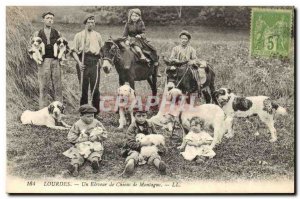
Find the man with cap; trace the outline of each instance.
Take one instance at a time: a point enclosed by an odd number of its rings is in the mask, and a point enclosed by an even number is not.
[[[40,30],[34,33],[33,37],[40,37],[45,45],[45,55],[42,57],[43,61],[41,65],[38,65],[38,72],[39,90],[40,94],[39,99],[39,105],[40,109],[43,108],[49,104],[47,100],[47,95],[50,94],[50,89],[53,88],[54,97],[53,95],[53,101],[59,101],[63,102],[62,88],[61,73],[61,67],[58,60],[54,55],[54,51],[53,47],[57,40],[57,39],[61,37],[61,33],[52,27],[54,22],[54,14],[51,12],[46,12],[42,14],[42,20],[45,26]]]
[[[92,105],[97,109],[96,116],[100,111],[99,105],[100,101],[100,93],[99,89],[100,77],[100,50],[103,44],[102,39],[100,34],[94,30],[95,26],[95,15],[87,15],[83,22],[85,25],[85,29],[75,35],[73,45],[74,43],[72,50],[72,54],[77,63],[76,67],[79,81],[81,85],[81,92],[82,92],[80,101],[80,105],[87,104],[88,102],[88,93],[89,85],[91,90],[92,96]]]
[[[79,167],[84,164],[85,160],[86,159],[91,162],[91,166],[94,173],[99,172],[99,163],[102,159],[103,151],[103,142],[107,137],[107,132],[105,128],[102,123],[94,118],[94,114],[98,111],[94,107],[88,104],[84,104],[79,109],[80,115],[80,119],[76,122],[73,125],[69,132],[67,137],[68,141],[75,145],[72,148],[62,154],[66,155],[67,157],[71,157],[71,165],[69,169],[70,173],[74,176],[78,176]],[[97,144],[100,149],[96,150],[92,148],[89,155],[86,157],[80,153],[79,144],[81,143],[86,143],[88,146]],[[99,130],[99,128],[103,129],[97,134],[92,132],[96,130]]]
[[[145,106],[142,106],[133,108],[133,112],[135,120],[128,128],[126,135],[127,137],[126,142],[122,150],[122,156],[126,158],[126,165],[123,173],[123,177],[130,177],[133,173],[135,168],[139,162],[139,154],[142,146],[144,146],[143,143],[136,141],[136,135],[140,133],[146,135],[153,134],[157,134],[156,130],[153,123],[147,120],[147,111]],[[154,165],[162,175],[166,175],[166,164],[161,159],[160,155],[154,154],[148,158],[147,163],[150,165]],[[165,148],[158,148],[159,154],[165,154]]]

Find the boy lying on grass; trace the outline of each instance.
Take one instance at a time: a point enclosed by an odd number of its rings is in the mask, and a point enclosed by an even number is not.
[[[184,138],[182,145],[177,148],[184,152],[179,153],[185,158],[183,159],[185,159],[189,161],[196,160],[196,163],[200,163],[204,162],[207,157],[212,158],[216,155],[214,151],[211,149],[210,145],[213,139],[207,132],[203,130],[204,124],[205,123],[199,119],[201,118],[193,117],[190,122],[190,131]]]
[[[165,175],[166,173],[166,165],[161,159],[160,154],[165,153],[165,147],[161,144],[156,146],[155,144],[149,141],[149,139],[136,139],[141,136],[135,137],[139,134],[143,134],[146,135],[145,138],[149,135],[153,134],[157,134],[155,127],[154,129],[154,124],[147,120],[147,112],[145,111],[145,107],[139,107],[142,109],[135,108],[133,113],[135,118],[135,122],[130,125],[127,131],[127,139],[125,145],[122,149],[122,153],[123,157],[127,157],[126,160],[126,164],[123,174],[122,172],[123,177],[129,177],[133,174],[134,170],[137,165],[142,164],[146,162],[151,165],[152,164],[159,170],[160,174]],[[141,155],[141,149],[146,146],[154,146],[158,149],[150,150],[146,151],[151,153],[146,155],[145,154]]]
[[[94,107],[87,104],[81,106],[79,110],[80,114],[80,119],[73,125],[68,134],[68,141],[75,145],[63,153],[63,154],[71,159],[71,163],[69,171],[74,177],[78,176],[79,172],[79,166],[83,165],[86,160],[90,161],[94,173],[97,173],[99,170],[99,163],[102,159],[101,158],[104,150],[103,146],[103,142],[107,137],[107,132],[101,122],[100,122],[94,118],[94,114],[98,111]]]

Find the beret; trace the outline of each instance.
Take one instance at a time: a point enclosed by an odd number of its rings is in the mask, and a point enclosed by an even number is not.
[[[97,111],[98,110],[94,107],[88,104],[86,104],[81,106],[80,105],[79,112],[82,113],[96,113]]]
[[[48,11],[49,12],[46,12],[42,14],[42,17],[43,19],[46,15],[50,15],[55,16],[52,12]]]
[[[95,15],[91,14],[87,14],[89,15],[86,15],[84,19],[83,24],[86,24],[88,19],[95,19]]]
[[[191,39],[191,35],[188,31],[184,30],[182,30],[179,35],[180,38],[182,34],[183,35],[187,36],[189,40]]]
[[[135,106],[133,109],[133,113],[147,113],[148,111],[146,107],[147,106],[141,105],[143,106],[137,106],[139,107]]]

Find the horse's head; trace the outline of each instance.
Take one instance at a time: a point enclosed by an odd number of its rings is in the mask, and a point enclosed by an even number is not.
[[[178,76],[177,72],[177,68],[174,66],[167,66],[166,71],[167,78],[167,82],[170,83],[176,84],[177,76]]]
[[[130,50],[130,47],[125,44],[125,38],[120,38],[114,40],[110,39],[104,43],[104,46],[100,49],[100,54],[103,60],[103,70],[107,73],[109,73],[111,69],[115,64],[117,61],[119,65],[123,65],[126,69],[127,64],[129,67],[133,56]],[[126,60],[128,60],[128,63],[126,63]]]

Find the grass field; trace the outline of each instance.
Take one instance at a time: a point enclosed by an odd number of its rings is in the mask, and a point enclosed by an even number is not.
[[[260,122],[260,136],[254,136],[254,131],[250,122],[245,119],[237,119],[234,123],[235,136],[230,139],[225,139],[215,150],[217,156],[201,165],[197,165],[193,162],[188,162],[183,159],[176,148],[182,141],[176,137],[171,138],[169,132],[160,130],[166,136],[168,152],[163,158],[168,166],[168,175],[161,177],[153,167],[147,166],[139,167],[132,178],[137,179],[151,179],[149,178],[187,180],[200,179],[226,180],[245,179],[294,179],[294,66],[293,56],[288,60],[255,58],[249,57],[249,32],[244,30],[227,30],[214,28],[196,27],[149,27],[147,34],[149,39],[157,48],[160,55],[169,56],[172,47],[176,45],[178,32],[183,28],[188,29],[193,35],[192,44],[197,50],[198,57],[209,62],[213,66],[216,73],[216,87],[230,87],[236,93],[243,96],[260,95],[268,95],[288,110],[289,115],[285,117],[276,117],[275,127],[278,132],[278,141],[274,143],[269,143],[270,135],[266,127]],[[10,105],[7,109],[7,154],[8,172],[13,175],[28,179],[60,176],[69,164],[69,159],[61,154],[70,147],[66,138],[67,132],[56,131],[43,127],[36,127],[29,125],[21,125],[19,118],[24,108],[36,110],[38,106],[36,97],[23,108],[15,108]],[[96,175],[92,173],[90,166],[85,166],[81,169],[79,178],[86,179],[117,179],[124,168],[124,159],[120,155],[120,149],[124,141],[124,131],[115,131],[118,124],[118,116],[114,113],[101,113],[104,125],[110,133],[106,142],[101,171]],[[74,92],[75,98],[67,109],[66,123],[72,124],[79,118],[77,110],[79,103],[79,90],[75,72],[75,62],[70,58],[69,66],[64,68],[64,85]],[[100,95],[115,95],[118,87],[117,74],[114,69],[109,75],[101,73]],[[81,25],[59,24],[55,26],[68,40],[73,40],[74,34],[82,29]],[[100,32],[105,40],[110,36],[117,37],[121,35],[123,27],[96,26],[96,30]],[[150,88],[146,82],[136,83],[136,93],[143,96],[150,94]],[[158,81],[159,89],[159,94],[162,94],[163,83],[162,78]],[[33,24],[33,28],[37,30],[43,26],[39,24]],[[163,64],[159,69],[163,72]],[[180,134],[178,128],[175,133]],[[264,160],[264,164],[259,163]]]

